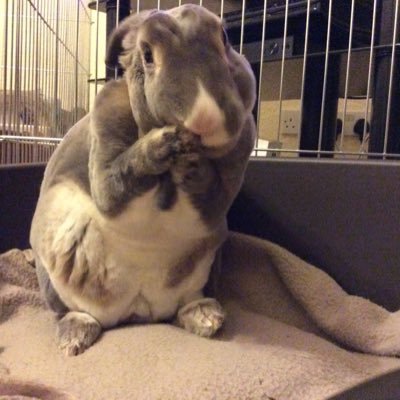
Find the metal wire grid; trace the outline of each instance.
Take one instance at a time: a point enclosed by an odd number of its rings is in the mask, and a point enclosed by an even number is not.
[[[398,45],[398,26],[399,0],[395,0],[392,41],[385,46],[391,52],[389,88],[386,99],[387,105],[385,129],[381,133],[384,143],[382,151],[374,152],[369,146],[372,112],[372,94],[376,68],[376,52],[379,47],[376,43],[377,0],[371,0],[372,8],[370,25],[366,28],[369,32],[369,44],[355,45],[353,36],[356,18],[355,7],[361,0],[349,0],[350,11],[344,22],[348,29],[347,45],[340,50],[332,47],[333,15],[332,9],[334,4],[333,0],[324,0],[327,9],[326,26],[321,27],[321,35],[326,37],[324,49],[310,49],[311,21],[312,15],[318,8],[318,0],[270,0],[258,1],[246,0],[194,1],[174,0],[131,0],[132,13],[151,8],[166,9],[188,3],[195,3],[205,6],[223,18],[230,15],[232,11],[236,11],[240,20],[240,34],[235,46],[240,53],[247,55],[249,46],[254,59],[254,49],[258,49],[258,60],[253,60],[253,64],[261,65],[256,71],[258,79],[258,99],[256,108],[258,139],[253,155],[258,156],[309,156],[359,159],[373,157],[384,159],[400,159],[400,154],[392,153],[388,150],[388,140],[390,124],[391,102],[394,88],[393,79],[396,62],[396,52]],[[296,34],[305,40],[302,55],[286,56],[286,51],[281,51],[280,57],[273,60],[275,64],[279,63],[278,91],[270,96],[264,96],[269,90],[269,63],[265,56],[269,50],[266,46],[266,40],[270,35],[270,23],[279,7],[282,28],[281,35],[281,47],[286,49],[293,22],[292,13],[303,3],[303,17],[304,32]],[[307,63],[311,56],[325,59],[322,73],[323,87],[319,100],[322,104],[320,114],[313,117],[319,119],[317,146],[313,149],[301,147],[301,131],[304,115],[303,105],[305,96],[309,96],[306,86]],[[326,128],[326,104],[329,93],[329,73],[331,57],[339,54],[344,67],[340,78],[343,82],[343,92],[338,102],[337,119],[342,123],[341,132],[338,128],[333,149],[327,149],[323,145],[323,138]],[[291,110],[296,116],[297,132],[288,134],[285,130],[284,122],[288,112],[286,90],[288,77],[294,74],[300,75],[299,93],[295,110]],[[262,11],[262,26],[259,39],[254,39],[254,32],[250,32],[247,26],[247,16],[255,5]],[[365,79],[365,89],[360,98],[353,98],[350,88],[352,80],[357,80],[360,67]],[[368,56],[361,66],[359,62],[353,67],[353,57],[361,53]],[[361,123],[362,132],[355,133],[353,129],[358,119]],[[271,114],[267,108],[268,103],[275,103],[276,112]],[[301,61],[301,67],[293,70],[292,59]],[[253,36],[251,41],[257,42],[258,47],[250,46],[246,35]],[[269,125],[275,125],[274,131],[266,135]],[[273,96],[276,101],[265,100]],[[270,124],[273,119],[276,124]]]
[[[90,20],[89,11],[81,0],[74,2],[62,0],[47,1],[33,0],[3,0],[0,4],[0,46],[2,50],[0,57],[0,164],[15,164],[41,162],[47,161],[57,145],[68,129],[89,110],[88,82],[89,72]]]
[[[271,9],[279,3],[282,9],[282,1],[264,0],[262,4],[262,27],[258,41],[258,63],[261,67],[256,71],[258,79],[258,99],[256,107],[258,138],[254,156],[332,156],[338,158],[360,158],[373,157],[397,159],[400,155],[387,152],[391,108],[387,106],[383,151],[374,153],[368,150],[369,133],[368,124],[372,116],[371,97],[374,79],[377,46],[374,40],[376,34],[377,0],[373,0],[373,11],[370,29],[370,44],[362,47],[353,47],[354,15],[356,0],[351,0],[351,8],[347,51],[331,49],[332,13],[333,0],[327,0],[328,8],[325,49],[314,55],[324,56],[323,87],[321,99],[322,108],[319,117],[319,131],[317,149],[300,149],[300,130],[290,137],[295,144],[285,143],[285,134],[282,122],[286,112],[285,106],[286,102],[285,93],[286,78],[293,73],[286,51],[282,51],[280,58],[273,61],[280,64],[279,85],[276,99],[278,114],[269,116],[264,104],[269,103],[264,98],[269,89],[268,64],[265,59],[267,51],[266,40],[271,18]],[[40,12],[31,0],[7,0],[8,7],[20,10],[23,5],[33,14],[31,32],[39,33],[43,27],[38,21],[52,21],[44,24],[57,39],[52,54],[59,56],[53,58],[53,69],[48,68],[48,73],[52,78],[47,84],[53,94],[53,113],[52,136],[61,136],[66,132],[62,127],[62,118],[54,112],[57,96],[60,92],[60,85],[67,82],[68,63],[60,61],[60,53],[62,48],[70,55],[74,54],[72,48],[76,50],[73,60],[75,80],[66,85],[66,95],[77,107],[77,99],[87,107],[90,101],[87,95],[79,90],[85,91],[87,81],[91,82],[94,96],[105,82],[104,68],[100,67],[104,58],[105,43],[100,38],[100,34],[105,31],[104,20],[101,9],[102,0],[91,1],[96,4],[91,16],[80,1],[72,12],[72,18],[65,18],[65,13],[59,12],[62,5],[68,10],[66,2],[58,0],[47,8],[47,18],[38,17],[39,13],[43,15],[46,11]],[[343,96],[339,103],[338,116],[342,121],[342,134],[338,135],[334,149],[330,150],[323,149],[322,140],[324,132],[325,105],[329,78],[330,56],[337,54],[344,54],[346,61]],[[246,22],[247,6],[255,2],[248,0],[235,1],[223,0],[219,1],[149,0],[131,0],[131,12],[137,12],[149,8],[165,9],[187,3],[197,3],[211,9],[223,18],[233,10],[240,11],[240,37],[237,49],[246,55],[247,36]],[[305,87],[307,63],[311,54],[309,47],[310,25],[311,16],[315,9],[315,0],[306,0],[306,11],[304,15],[304,48],[301,56],[289,57],[301,61],[301,68],[295,72],[301,76],[300,93],[297,104],[298,126],[303,124],[303,101],[306,95]],[[352,56],[360,52],[368,52],[368,60],[363,67],[367,72],[366,92],[363,98],[354,101],[349,94],[349,83],[359,72],[352,69]],[[345,135],[351,104],[356,101],[359,110],[361,104],[364,122],[360,139],[356,147],[349,148],[346,143],[350,139],[354,141],[355,137]],[[395,6],[391,52],[389,91],[385,102],[390,105],[393,92],[393,79],[396,61],[398,13],[399,9],[399,0],[395,0]],[[21,42],[22,33],[27,31],[20,28],[21,20],[8,18],[5,35],[14,50],[13,57],[17,60],[17,44]],[[283,19],[282,48],[286,48],[292,21],[290,15],[293,4],[302,1],[285,0],[281,14]],[[30,73],[35,76],[33,88],[36,109],[41,110],[41,97],[40,74],[32,72],[40,71],[38,57],[32,56]],[[80,45],[91,20],[92,26],[92,53],[91,72],[87,67],[90,62],[81,52],[85,47]],[[278,121],[273,137],[265,138],[264,131],[274,117]],[[40,124],[34,124],[35,136],[40,136]],[[72,117],[66,121],[74,122],[79,114],[75,111]],[[17,153],[12,160],[20,163],[21,157]],[[28,47],[29,55],[33,49],[32,44],[21,44]],[[9,77],[4,79],[5,83],[11,81],[11,71]],[[11,30],[20,34],[10,36]],[[114,23],[118,24],[119,19],[118,14]],[[40,48],[36,42],[36,54]],[[17,135],[21,130],[17,123]],[[20,99],[15,94],[14,102]],[[9,125],[3,122],[3,129]],[[120,0],[116,3],[118,10]],[[18,68],[14,69],[16,77]],[[4,57],[9,56],[6,50]],[[72,24],[79,28],[73,29]],[[78,83],[78,77],[83,78]],[[34,141],[40,140],[32,137]]]
[[[263,74],[264,68],[260,68],[259,80],[260,84],[258,93],[257,116],[258,140],[254,155],[269,156],[275,156],[281,154],[288,156],[307,155],[320,157],[325,156],[333,156],[337,158],[366,158],[370,157],[400,159],[400,155],[388,152],[388,134],[389,130],[392,94],[395,89],[393,83],[394,70],[396,63],[396,51],[399,45],[398,40],[398,25],[399,1],[395,0],[393,30],[391,44],[389,89],[387,99],[386,123],[384,133],[384,144],[382,152],[372,152],[368,150],[369,128],[372,113],[371,106],[371,94],[374,77],[374,65],[376,54],[376,49],[380,47],[375,45],[376,31],[377,5],[378,0],[373,1],[370,35],[370,46],[359,47],[353,48],[354,14],[355,5],[357,0],[349,0],[351,6],[347,52],[339,51],[331,51],[332,9],[333,0],[328,0],[328,8],[325,50],[325,62],[323,74],[323,88],[321,100],[322,105],[319,126],[318,148],[314,150],[300,150],[300,128],[303,123],[303,104],[307,63],[309,52],[310,15],[315,8],[314,1],[307,0],[304,27],[304,51],[302,57],[302,65],[301,92],[298,103],[299,107],[297,114],[299,118],[297,122],[299,129],[297,136],[296,148],[285,148],[285,143],[282,142],[283,96],[283,89],[285,85],[285,73],[287,69],[287,61],[284,50],[280,60],[281,66],[278,106],[279,111],[277,116],[278,124],[275,138],[266,142],[262,137],[263,126],[260,121],[262,114],[262,85],[268,85],[267,80],[263,80]],[[343,97],[339,103],[338,116],[342,123],[341,133],[338,137],[333,150],[327,151],[322,149],[322,141],[324,125],[324,104],[326,100],[329,62],[331,54],[342,53],[346,59],[346,66],[344,80],[344,92]],[[349,94],[349,83],[352,78],[357,77],[359,70],[351,70],[352,54],[359,52],[369,52],[368,64],[362,67],[368,70],[367,75],[366,92],[363,99],[357,99],[358,105],[362,104],[363,121],[362,132],[358,148],[349,149],[345,142],[345,135],[349,112],[349,102],[353,101]],[[264,42],[268,23],[267,14],[268,3],[277,3],[271,0],[265,0],[264,5],[262,35],[262,41],[260,57],[260,62],[265,56]],[[292,1],[286,0],[284,7],[283,50],[286,45],[289,20],[289,8]]]

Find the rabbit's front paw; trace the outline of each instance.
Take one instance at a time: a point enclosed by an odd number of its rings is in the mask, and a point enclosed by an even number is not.
[[[203,148],[201,141],[201,137],[185,129],[179,129],[178,134],[180,142],[181,149],[180,153],[186,153],[201,152]]]
[[[174,183],[183,190],[188,193],[197,194],[207,192],[216,181],[216,173],[211,161],[200,154],[196,153],[190,153],[186,154],[181,154],[171,168],[172,175]]]
[[[186,330],[203,337],[212,337],[221,327],[225,318],[225,314],[221,306],[218,301],[212,298],[203,298],[189,303],[180,309],[177,316],[177,323]]]
[[[166,127],[154,129],[148,133],[145,146],[146,152],[146,156],[150,165],[149,166],[152,171],[156,173],[165,173],[174,164],[180,155],[196,151],[200,151],[201,147],[201,142],[200,138],[192,133],[174,126],[164,126]]]
[[[181,151],[182,147],[181,140],[177,132],[177,127],[171,126],[166,126],[166,127],[155,129],[148,134],[148,139],[146,142],[146,154],[152,168],[155,172],[162,173],[168,170],[177,154]]]

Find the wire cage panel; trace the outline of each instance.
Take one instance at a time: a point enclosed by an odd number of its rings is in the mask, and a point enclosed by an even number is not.
[[[90,45],[90,17],[86,5],[80,1],[75,2],[59,0],[45,2],[37,0],[5,0],[0,3],[0,18],[1,22],[0,43],[2,51],[0,58],[1,73],[0,80],[0,164],[9,164],[47,161],[56,145],[74,123],[87,113],[89,106],[88,88]]]
[[[223,19],[232,45],[249,59],[257,79],[258,98],[254,113],[257,123],[258,139],[253,155],[261,157],[310,157],[344,159],[380,159],[400,160],[400,105],[399,0],[130,0],[93,0],[40,2],[36,0],[7,0],[0,10],[4,25],[3,34],[0,38],[5,44],[1,60],[3,75],[0,87],[3,104],[0,125],[2,129],[0,143],[0,163],[39,161],[31,155],[21,154],[22,146],[55,146],[72,124],[88,111],[95,96],[107,80],[117,78],[118,72],[105,69],[104,62],[107,35],[127,14],[153,8],[165,10],[187,3],[196,3],[208,8]],[[43,142],[44,136],[53,142]]]

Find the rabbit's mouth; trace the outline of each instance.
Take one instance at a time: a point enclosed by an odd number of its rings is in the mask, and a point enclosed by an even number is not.
[[[192,121],[184,123],[184,127],[190,131],[195,134],[203,137],[210,136],[221,127],[221,125],[218,120],[208,113],[200,113],[197,118]]]

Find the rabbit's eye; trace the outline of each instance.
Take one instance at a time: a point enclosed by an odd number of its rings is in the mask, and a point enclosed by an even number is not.
[[[144,44],[142,49],[144,62],[147,64],[152,64],[154,63],[153,54],[151,49],[149,45],[148,44]]]

